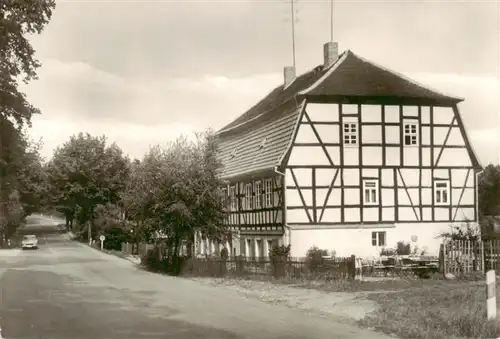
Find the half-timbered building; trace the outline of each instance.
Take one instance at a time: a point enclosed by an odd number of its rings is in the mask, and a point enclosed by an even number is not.
[[[218,131],[219,149],[224,168],[222,177],[227,183],[223,190],[230,201],[230,211],[227,222],[238,231],[239,237],[233,237],[231,253],[252,256],[267,256],[268,249],[275,244],[291,244],[292,256],[303,256],[312,245],[335,251],[339,255],[377,256],[383,247],[394,247],[398,241],[412,242],[431,253],[438,252],[440,233],[449,231],[452,224],[477,221],[477,175],[481,168],[469,141],[458,107],[462,100],[427,88],[403,76],[367,60],[349,50],[339,54],[337,43],[331,42],[324,45],[324,63],[297,77],[293,67],[284,67],[284,82],[246,112]]]

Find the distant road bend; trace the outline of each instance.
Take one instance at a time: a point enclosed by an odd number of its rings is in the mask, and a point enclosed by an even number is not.
[[[131,262],[105,254],[73,241],[56,226],[64,221],[34,214],[28,218],[28,224],[21,230],[20,234],[35,234],[39,239],[39,249],[31,251],[11,250],[0,250],[0,326],[3,338],[14,339],[42,338],[51,339],[83,339],[202,338],[225,339],[233,338],[314,339],[380,339],[388,337],[329,319],[314,317],[284,306],[271,305],[252,299],[247,299],[231,291],[194,282],[189,280],[152,274],[138,269]]]

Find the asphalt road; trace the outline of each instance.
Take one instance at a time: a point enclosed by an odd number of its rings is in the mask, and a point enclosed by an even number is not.
[[[36,234],[39,239],[39,249],[27,251],[15,250],[0,250],[0,326],[3,338],[11,339],[32,338],[61,339],[83,339],[202,338],[225,339],[233,338],[314,339],[381,339],[387,336],[362,330],[335,320],[308,315],[298,310],[266,304],[254,299],[247,299],[234,292],[184,279],[158,275],[142,271],[129,261],[105,254],[81,244],[72,241],[56,227],[58,221],[38,216],[30,218],[30,222],[21,232],[25,234]]]

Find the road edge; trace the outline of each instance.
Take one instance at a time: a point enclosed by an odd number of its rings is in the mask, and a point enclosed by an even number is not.
[[[79,246],[91,249],[96,252],[108,256],[110,256],[122,259],[128,261],[132,263],[139,268],[141,267],[140,263],[140,259],[132,256],[121,255],[115,252],[106,250],[101,251],[100,249],[90,245],[86,243],[79,242],[76,235],[70,231],[66,233],[65,234],[69,240],[73,241],[79,245]]]

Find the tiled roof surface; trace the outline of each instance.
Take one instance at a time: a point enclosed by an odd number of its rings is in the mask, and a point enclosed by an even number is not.
[[[454,102],[458,102],[462,99],[455,98],[430,89],[418,84],[414,81],[362,58],[348,50],[345,59],[341,62],[334,69],[317,87],[306,94],[313,95],[359,96],[374,97],[389,97],[406,98],[438,100]]]
[[[219,138],[219,149],[221,160],[224,165],[222,176],[223,178],[234,177],[251,172],[256,172],[260,170],[268,170],[279,165],[282,157],[287,148],[301,108],[295,107],[282,115],[271,120],[263,121],[258,125],[238,134],[236,137]]]
[[[246,112],[220,130],[219,133],[235,127],[241,124],[249,121],[263,114],[270,114],[274,116],[278,116],[283,113],[283,111],[280,106],[295,97],[298,93],[312,85],[326,73],[321,64],[305,74],[299,76],[287,87],[283,90],[283,85],[278,86],[260,101]]]

